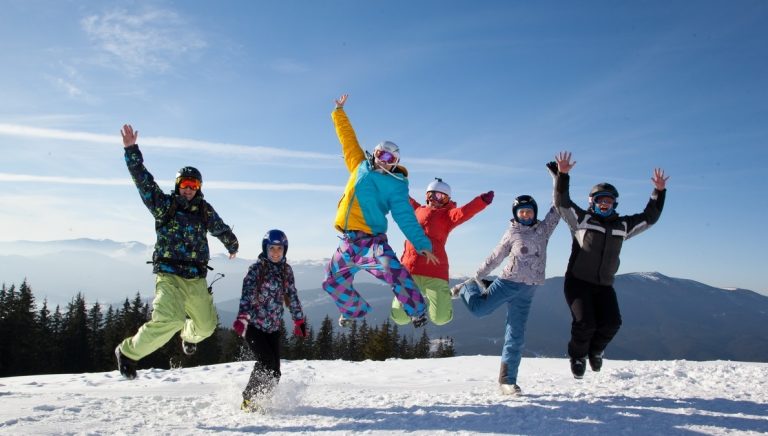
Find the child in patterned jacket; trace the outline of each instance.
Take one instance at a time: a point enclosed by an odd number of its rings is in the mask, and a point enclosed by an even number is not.
[[[251,265],[244,279],[238,315],[233,324],[233,328],[237,334],[245,339],[249,347],[257,358],[248,383],[242,395],[244,399],[240,407],[245,411],[258,411],[264,407],[259,402],[266,399],[278,383],[281,376],[280,365],[280,328],[284,313],[283,304],[288,307],[294,322],[294,335],[305,337],[307,333],[305,318],[295,285],[294,274],[285,257],[288,247],[288,239],[281,230],[269,230],[262,239],[262,252],[255,263]]]

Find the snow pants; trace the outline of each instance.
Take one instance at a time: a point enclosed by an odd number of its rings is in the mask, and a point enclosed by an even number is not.
[[[488,288],[487,292],[484,296],[479,286],[473,281],[463,286],[460,292],[460,298],[471,313],[479,317],[487,316],[500,306],[506,304],[507,312],[505,332],[501,358],[501,369],[499,377],[499,384],[516,384],[519,366],[525,341],[525,330],[535,290],[538,286],[501,279],[495,279]]]
[[[247,329],[245,339],[250,349],[255,354],[255,363],[247,385],[243,392],[243,399],[248,400],[257,399],[269,395],[277,385],[281,377],[280,362],[280,332],[267,333],[249,325]]]
[[[419,275],[413,275],[412,277],[417,286],[427,303],[429,317],[432,323],[436,325],[444,325],[451,321],[453,317],[453,308],[450,290],[447,280],[431,277]],[[390,317],[398,325],[410,324],[411,320],[404,310],[402,305],[395,297],[392,302],[392,307]]]
[[[579,358],[602,353],[623,324],[614,287],[597,285],[575,278],[566,274],[564,285],[565,298],[572,315],[571,338],[568,344],[568,355],[573,358]]]
[[[426,306],[422,296],[409,272],[401,265],[392,249],[389,245],[385,234],[373,235],[358,231],[346,232],[326,269],[326,278],[321,286],[331,297],[344,318],[363,318],[372,308],[354,288],[353,280],[356,273],[363,270],[390,285],[397,301],[401,304],[407,316],[416,316],[424,313]]]
[[[217,313],[213,303],[213,296],[207,291],[207,283],[204,278],[186,279],[173,274],[157,273],[155,295],[151,320],[142,325],[134,336],[125,339],[120,345],[121,352],[130,359],[137,361],[155,351],[171,339],[180,330],[182,340],[189,343],[198,343],[210,336],[215,330],[218,320]]]

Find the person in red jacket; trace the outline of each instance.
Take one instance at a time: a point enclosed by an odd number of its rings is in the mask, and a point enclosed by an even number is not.
[[[426,205],[422,205],[410,197],[410,202],[415,211],[418,222],[423,228],[433,247],[433,252],[439,260],[438,264],[430,264],[419,254],[411,243],[406,240],[401,263],[410,273],[428,304],[428,316],[435,325],[444,325],[453,319],[453,310],[449,285],[449,264],[445,247],[449,233],[456,227],[470,219],[489,205],[493,200],[494,192],[490,191],[480,195],[460,208],[451,199],[451,187],[437,177],[426,189]],[[393,299],[390,317],[397,324],[404,325],[410,322],[410,318],[406,313],[397,299]]]

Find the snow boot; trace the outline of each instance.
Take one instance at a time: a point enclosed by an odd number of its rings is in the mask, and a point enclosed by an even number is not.
[[[130,380],[136,379],[137,375],[137,362],[133,360],[126,357],[120,350],[120,346],[118,345],[115,350],[115,353],[117,361],[118,369],[121,375]]]
[[[503,395],[515,396],[520,395],[521,395],[521,389],[518,385],[514,384],[502,384],[504,383],[500,384],[500,390]]]
[[[344,317],[344,315],[340,315],[338,322],[338,325],[343,328],[345,328],[350,327],[353,321],[352,319]]]
[[[590,367],[593,372],[600,372],[603,362],[603,351],[595,354],[589,354],[588,359]]]
[[[266,413],[265,408],[260,404],[253,400],[244,399],[240,407],[241,410],[247,413],[258,413],[262,414]]]
[[[586,369],[586,358],[582,357],[583,358],[570,358],[570,362],[571,371],[575,379],[582,379],[585,373]]]
[[[416,316],[411,317],[412,322],[415,328],[419,328],[423,326],[428,322],[427,317],[426,312]]]
[[[185,355],[190,356],[194,355],[196,351],[197,347],[197,345],[196,344],[187,342],[182,339],[182,350]]]

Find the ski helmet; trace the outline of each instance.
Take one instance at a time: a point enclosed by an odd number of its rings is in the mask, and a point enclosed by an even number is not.
[[[400,156],[399,147],[394,143],[390,141],[384,141],[377,144],[374,148],[373,155],[375,159],[387,164],[396,164],[400,161]],[[393,161],[389,161],[386,159],[379,159],[380,153],[388,154],[392,156]]]
[[[262,252],[264,256],[268,256],[267,249],[268,245],[278,245],[283,246],[284,250],[284,258],[287,253],[288,247],[288,241],[287,237],[283,231],[275,229],[271,229],[264,236],[262,242]]]
[[[444,193],[450,197],[451,195],[451,187],[440,178],[436,178],[428,185],[426,189],[426,193],[433,191]]]
[[[593,186],[589,194],[589,205],[594,209],[595,203],[595,199],[601,197],[607,196],[613,198],[615,202],[614,201],[613,210],[618,206],[618,201],[619,194],[616,188],[612,184],[605,182]]]
[[[537,220],[538,209],[536,201],[529,195],[521,195],[516,197],[513,203],[512,211],[513,213],[513,219],[519,223],[525,225],[530,225],[536,222]],[[533,220],[530,222],[524,222],[519,219],[517,215],[517,211],[522,208],[530,208],[533,210],[534,216]]]
[[[175,182],[175,188],[176,192],[178,192],[181,179],[188,178],[198,180],[202,184],[203,179],[200,171],[193,167],[189,166],[185,166],[177,171]]]

